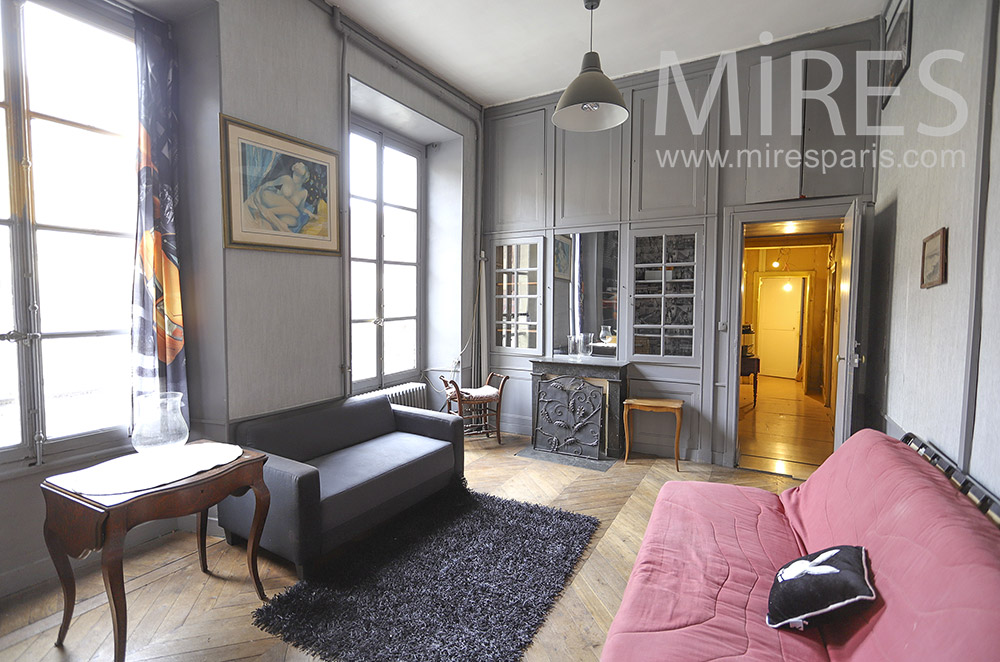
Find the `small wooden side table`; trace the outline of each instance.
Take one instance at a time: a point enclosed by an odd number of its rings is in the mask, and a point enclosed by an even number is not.
[[[638,411],[661,412],[671,412],[675,414],[676,420],[675,449],[675,468],[679,473],[679,440],[681,431],[683,412],[683,400],[677,399],[655,398],[629,398],[624,401],[625,453],[625,463],[627,464],[632,430],[630,412],[634,410]]]
[[[756,356],[741,356],[740,363],[740,377],[752,376],[753,386],[753,406],[756,407],[758,387],[758,377],[760,370],[760,358]]]
[[[75,603],[75,580],[69,557],[81,558],[98,549],[102,550],[102,572],[112,614],[115,662],[124,662],[126,646],[126,601],[122,561],[124,542],[128,530],[146,521],[198,514],[198,547],[201,570],[207,573],[206,548],[207,510],[231,494],[241,495],[252,489],[256,499],[254,516],[247,548],[247,564],[258,595],[263,602],[267,600],[258,574],[257,557],[259,543],[270,502],[270,494],[263,480],[262,468],[268,457],[263,453],[243,448],[242,455],[231,462],[157,488],[132,495],[86,496],[69,491],[47,481],[40,483],[46,505],[44,537],[63,589],[64,613],[55,646],[62,646],[73,614]]]

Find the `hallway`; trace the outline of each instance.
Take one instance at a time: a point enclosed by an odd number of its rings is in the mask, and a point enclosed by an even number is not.
[[[759,380],[757,406],[753,406],[752,384],[741,383],[739,413],[739,467],[788,475],[801,479],[807,478],[833,451],[833,418],[831,410],[823,405],[819,396],[802,395],[800,382],[776,377],[761,376]]]

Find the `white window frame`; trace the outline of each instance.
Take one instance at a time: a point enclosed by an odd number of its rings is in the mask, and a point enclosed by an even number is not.
[[[350,133],[355,133],[374,141],[377,146],[376,199],[371,199],[356,195],[349,190],[348,205],[351,199],[356,198],[376,203],[376,260],[362,259],[376,265],[377,297],[376,311],[379,316],[384,311],[383,286],[384,268],[387,264],[383,257],[383,211],[386,204],[383,199],[382,182],[383,147],[389,147],[417,158],[417,206],[415,210],[417,219],[417,309],[415,318],[417,331],[415,369],[396,373],[384,374],[384,327],[377,322],[376,354],[376,377],[355,381],[351,370],[350,393],[362,393],[420,379],[425,367],[426,309],[426,239],[425,235],[426,185],[426,167],[425,148],[380,126],[357,117],[351,117]],[[348,256],[347,303],[348,366],[353,362],[353,324],[367,321],[354,318],[351,308],[351,281],[353,277],[353,262],[359,259],[350,254],[350,224],[348,224],[348,237],[345,250]],[[412,319],[405,317],[393,319]]]
[[[21,437],[20,444],[0,449],[0,475],[9,476],[19,473],[27,466],[34,466],[67,458],[78,458],[128,446],[129,424],[51,439],[46,438],[41,342],[47,339],[95,337],[130,334],[130,329],[105,329],[81,332],[41,332],[39,315],[38,262],[36,237],[38,230],[54,230],[79,235],[135,238],[134,234],[39,225],[35,222],[29,168],[21,166],[30,164],[30,120],[35,117],[72,127],[107,134],[106,130],[30,111],[27,104],[25,66],[22,47],[24,35],[21,11],[25,3],[20,0],[0,0],[2,7],[4,98],[0,105],[7,114],[7,151],[11,198],[11,217],[0,221],[0,225],[9,227],[11,236],[12,293],[16,334],[24,338],[17,340]],[[36,4],[42,5],[104,30],[134,40],[134,27],[129,13],[62,0],[31,0]],[[0,334],[7,333],[11,329],[0,329]]]
[[[547,259],[545,249],[545,237],[536,235],[529,236],[507,237],[494,239],[490,256],[490,260],[492,264],[489,309],[490,326],[489,331],[491,350],[499,354],[529,356],[540,356],[545,353],[546,341],[546,328],[544,314],[545,294],[547,290],[547,280],[550,276],[546,270]],[[521,348],[501,346],[496,341],[497,325],[504,322],[497,318],[497,301],[505,296],[497,293],[498,276],[503,273],[516,272],[520,269],[508,270],[500,269],[497,260],[497,248],[514,245],[535,245],[537,253],[537,295],[522,295],[525,299],[534,296],[536,307],[536,346],[532,348]]]

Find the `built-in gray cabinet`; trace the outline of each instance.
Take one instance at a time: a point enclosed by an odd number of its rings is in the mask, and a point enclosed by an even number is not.
[[[704,215],[708,213],[708,193],[709,165],[705,155],[710,145],[709,137],[717,125],[718,118],[717,103],[713,104],[702,131],[693,130],[685,113],[677,83],[671,78],[666,87],[666,105],[659,102],[657,85],[634,89],[632,93],[631,172],[630,220],[661,219]],[[696,109],[700,112],[707,91],[709,76],[705,75],[687,75],[685,80]],[[662,130],[657,132],[657,112],[665,115]]]
[[[595,132],[570,132],[559,129],[555,130],[555,171],[556,175],[555,192],[555,223],[556,227],[617,222],[621,220],[622,141],[623,131],[621,126],[611,130]]]
[[[807,99],[804,108],[803,154],[822,154],[818,164],[807,160],[803,162],[801,196],[808,198],[859,194],[863,190],[866,171],[871,173],[871,166],[866,167],[859,159],[853,163],[847,155],[852,153],[860,155],[873,136],[858,135],[856,94],[860,91],[857,81],[856,54],[871,48],[867,42],[857,42],[822,49],[836,57],[843,74],[843,81],[830,95],[842,125],[834,127],[829,107],[820,100]],[[806,90],[821,90],[831,83],[832,71],[828,63],[809,59],[806,68]],[[866,125],[875,125],[875,100],[864,108],[870,115]],[[875,85],[870,64],[868,85]],[[833,159],[830,155],[838,155],[837,163],[831,166]]]
[[[767,67],[759,62],[749,67],[749,90],[747,114],[746,175],[746,203],[795,199],[800,196],[801,180],[801,164],[789,164],[785,158],[773,159],[769,157],[778,154],[786,155],[801,150],[802,144],[801,128],[792,127],[792,112],[790,102],[792,83],[791,55],[772,59],[770,63],[770,98],[766,93],[767,83],[761,79]]]
[[[839,85],[829,93],[830,105],[821,99],[805,99],[797,116],[792,111],[793,90],[822,91],[833,82],[835,65],[816,57],[804,58],[799,66],[794,66],[792,55],[771,59],[769,80],[761,75],[767,71],[767,66],[759,62],[749,66],[746,152],[742,158],[746,171],[746,203],[862,194],[871,176],[874,158],[873,153],[863,154],[872,137],[858,133],[857,78],[856,57],[858,52],[870,49],[869,42],[855,42],[819,49],[834,57],[843,76]],[[866,116],[861,125],[874,125],[877,100],[872,100],[862,106]],[[868,85],[875,85],[874,68],[867,71]],[[770,94],[769,114],[762,106],[762,100],[767,106],[768,90]]]
[[[546,107],[510,116],[497,118],[491,121],[488,141],[489,167],[486,171],[488,178],[488,222],[493,231],[512,231],[545,227],[550,214],[549,193],[551,175],[549,137],[554,128],[548,120],[548,113]]]

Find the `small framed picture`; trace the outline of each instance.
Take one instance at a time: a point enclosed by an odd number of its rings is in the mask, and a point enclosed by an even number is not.
[[[909,67],[910,59],[910,47],[912,31],[912,0],[897,0],[887,14],[885,42],[885,54],[896,53],[900,54],[893,59],[885,60],[885,72],[884,87],[891,90],[897,87]],[[884,109],[893,94],[886,94],[882,99],[882,106]]]
[[[340,234],[338,192],[339,155],[336,151],[225,115],[220,115],[222,147],[223,205],[226,228],[226,247],[334,254],[340,254]]]
[[[562,235],[555,235],[553,246],[553,270],[555,278],[567,280],[571,279],[573,251],[573,244],[569,237]]]
[[[924,289],[947,283],[947,228],[941,228],[923,240],[921,279],[920,287]]]

